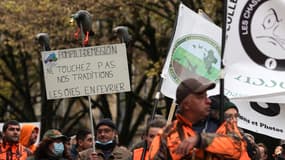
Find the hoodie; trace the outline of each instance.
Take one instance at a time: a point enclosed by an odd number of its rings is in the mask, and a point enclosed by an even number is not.
[[[32,124],[23,124],[21,128],[20,137],[20,139],[19,140],[22,145],[30,149],[33,154],[36,149],[36,145],[34,144],[30,145],[29,143],[32,133],[32,132],[35,128],[38,132],[39,134],[39,128],[36,126]]]

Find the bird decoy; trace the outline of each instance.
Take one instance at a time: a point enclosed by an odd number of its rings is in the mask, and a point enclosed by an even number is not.
[[[113,33],[115,33],[119,38],[121,42],[122,43],[126,43],[127,46],[131,40],[131,37],[128,32],[128,27],[124,26],[118,26],[113,29]]]
[[[36,36],[36,40],[38,40],[39,44],[42,46],[44,51],[49,51],[50,49],[49,41],[49,37],[47,33],[38,33]]]
[[[95,35],[94,34],[94,32],[92,30],[92,16],[88,11],[84,10],[80,10],[73,14],[71,16],[71,22],[76,21],[78,28],[74,35],[77,40],[79,38],[79,34],[81,33],[83,41],[83,44],[84,46],[88,44],[89,40],[89,36]]]

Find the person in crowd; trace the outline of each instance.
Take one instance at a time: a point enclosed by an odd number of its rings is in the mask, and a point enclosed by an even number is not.
[[[219,126],[219,127],[216,132],[216,133],[223,134],[231,134],[236,136],[234,137],[238,137],[241,139],[242,145],[243,151],[242,149],[242,154],[240,159],[247,159],[258,160],[260,159],[260,155],[258,147],[255,142],[253,136],[247,133],[244,133],[242,129],[238,128],[237,123],[239,112],[238,107],[233,103],[225,96],[223,96],[224,105],[223,107],[224,119],[220,119],[219,116],[221,104],[220,100],[221,96],[219,95],[215,95],[208,97],[212,100],[211,109],[212,110],[216,113],[214,117],[219,120],[222,124],[217,125]]]
[[[32,154],[30,150],[24,146],[19,143],[20,129],[20,125],[18,121],[14,120],[10,120],[5,122],[2,129],[3,133],[3,142],[0,147],[0,159],[3,160],[26,160],[28,156],[29,156]]]
[[[280,144],[278,147],[277,145],[274,151],[274,155],[273,153],[274,160],[285,160],[285,144]]]
[[[36,149],[36,144],[35,144],[39,135],[39,129],[36,125],[30,124],[23,124],[21,128],[20,135],[20,143],[31,150],[31,151],[33,154]]]
[[[223,134],[231,134],[235,136],[233,137],[238,137],[240,140],[242,148],[241,152],[242,151],[240,159],[242,160],[246,160],[246,159],[250,160],[251,159],[249,155],[248,156],[247,146],[249,145],[245,139],[243,138],[245,138],[242,134],[243,132],[238,128],[237,123],[238,118],[239,114],[239,111],[236,105],[233,103],[229,101],[226,101],[224,104],[224,109],[223,107],[224,115],[224,121],[222,125],[220,126],[216,132],[216,133]],[[258,151],[258,148],[257,149]]]
[[[71,154],[72,146],[72,141],[71,137],[67,137],[67,139],[63,141],[64,147],[63,157],[68,157],[68,159],[70,159],[74,160],[75,158],[72,157],[72,152]]]
[[[166,120],[164,119],[154,119],[149,122],[146,128],[145,136],[144,137],[144,141],[146,145],[140,148],[134,149],[133,152],[133,160],[144,160],[148,159],[148,151],[152,141],[155,136],[161,131],[162,131],[162,128],[165,127],[166,123]]]
[[[89,149],[83,151],[79,153],[79,155],[78,159],[81,160],[126,160],[130,158],[131,156],[131,152],[124,147],[122,147],[118,146],[116,138],[117,134],[117,131],[116,126],[112,121],[112,120],[107,118],[99,121],[95,128],[96,133],[95,136],[96,141],[95,145],[97,150],[93,151],[93,147]]]
[[[178,87],[176,93],[176,101],[178,104],[178,110],[176,116],[176,120],[166,127],[163,132],[154,138],[150,147],[149,156],[150,160],[157,159],[174,159],[172,160],[189,159],[203,160],[210,159],[239,159],[241,154],[241,139],[238,137],[233,137],[230,135],[221,135],[213,133],[196,133],[192,126],[202,120],[205,120],[209,116],[211,100],[207,96],[207,90],[213,89],[215,87],[215,83],[207,82],[197,79],[190,78],[181,82]]]
[[[136,149],[145,147],[146,145],[146,138],[147,134],[146,131],[144,131],[141,136],[141,140],[137,142],[136,143],[131,145],[130,150],[132,152]],[[159,114],[155,114],[153,118],[154,119],[150,119],[152,118],[151,116],[147,118],[146,122],[146,126],[148,126],[149,123],[154,120],[159,121],[165,121],[165,117],[163,117],[163,116]]]
[[[68,141],[68,137],[67,137],[60,132],[59,130],[55,129],[50,129],[44,133],[43,137],[36,150],[33,157],[29,157],[29,160],[40,160],[44,159],[53,160],[70,160],[72,159],[70,155],[63,153],[68,153],[65,148],[64,146],[64,142]]]
[[[255,137],[251,134],[242,132],[242,129],[241,132],[243,136],[245,141],[246,141],[247,145],[247,150],[249,157],[253,160],[260,160],[261,154],[257,145],[255,141]]]
[[[257,145],[259,149],[260,155],[260,160],[268,160],[268,150],[265,144],[261,143],[258,143]]]
[[[255,138],[252,134],[246,133],[244,133],[244,135],[250,144],[255,144],[256,142],[255,143]]]
[[[87,149],[92,147],[93,142],[92,141],[92,134],[90,130],[86,129],[80,129],[76,134],[76,144],[72,146],[71,152],[72,156],[73,159],[77,159],[77,157],[79,153],[80,152]]]

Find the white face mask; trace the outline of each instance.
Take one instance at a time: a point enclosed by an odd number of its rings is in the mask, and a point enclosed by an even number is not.
[[[56,141],[53,145],[54,147],[54,154],[57,156],[61,156],[64,150],[64,146],[62,142],[56,143]]]
[[[107,142],[103,142],[96,140],[96,142],[95,140],[96,144],[107,145],[113,143],[113,140],[111,140]]]
[[[107,142],[104,142],[96,141],[96,147],[103,150],[107,150],[115,147],[116,146],[116,142],[112,140],[111,140]]]

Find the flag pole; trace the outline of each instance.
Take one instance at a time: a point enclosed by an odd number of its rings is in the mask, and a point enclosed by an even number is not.
[[[174,100],[173,99],[171,106],[167,121],[167,125],[169,125],[172,121],[173,116],[175,112],[176,106],[176,104]]]
[[[225,48],[226,38],[226,31],[227,15],[227,0],[224,0],[223,7],[223,11],[224,15],[223,16],[222,31],[222,35],[221,52],[221,65],[220,82],[220,100],[221,104],[220,109],[219,115],[220,113],[220,121],[222,122],[224,118],[224,112],[223,114],[224,106],[224,77],[225,75],[224,70],[223,57]]]

